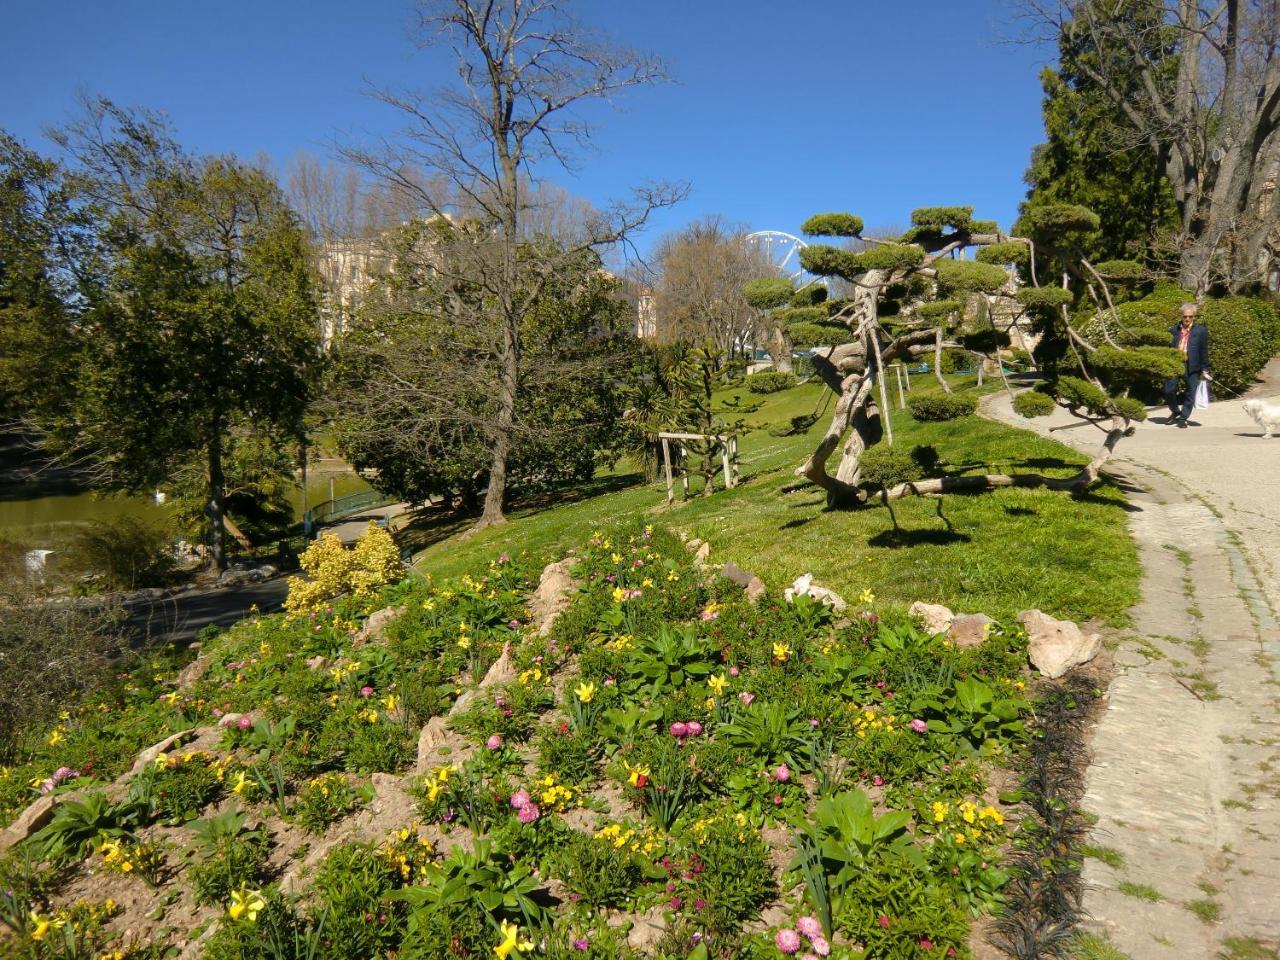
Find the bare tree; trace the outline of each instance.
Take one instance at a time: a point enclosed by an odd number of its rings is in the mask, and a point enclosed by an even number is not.
[[[525,368],[520,335],[523,320],[561,264],[587,251],[621,243],[658,208],[677,202],[686,193],[683,185],[657,184],[636,189],[634,198],[580,219],[575,233],[532,254],[529,187],[542,165],[569,166],[571,148],[589,143],[589,126],[574,111],[592,100],[606,100],[629,88],[662,81],[667,77],[659,60],[598,41],[569,18],[562,0],[420,0],[416,38],[423,47],[445,44],[457,58],[459,84],[433,93],[376,89],[374,96],[398,112],[406,123],[398,135],[371,147],[346,149],[345,156],[413,199],[421,216],[451,217],[463,201],[487,224],[497,245],[498,269],[486,272],[483,281],[488,294],[472,307],[492,313],[502,337],[491,379],[494,398],[488,485],[480,526],[502,522],[513,431]]]
[[[1280,4],[1272,0],[1225,0],[1206,4],[1188,0],[1018,0],[1038,39],[1059,43],[1073,52],[1073,65],[1105,94],[1137,143],[1152,149],[1177,201],[1180,221],[1178,234],[1169,241],[1176,254],[1178,282],[1200,294],[1219,281],[1235,292],[1258,283],[1276,240],[1280,206],[1266,202],[1265,192],[1280,168]]]
[[[766,256],[746,242],[747,228],[730,224],[716,214],[694,222],[660,240],[653,255],[654,287],[658,339],[666,342],[713,343],[722,357],[732,358],[761,335],[773,333],[760,328],[760,316],[743,295],[743,284],[770,272],[771,266]]]

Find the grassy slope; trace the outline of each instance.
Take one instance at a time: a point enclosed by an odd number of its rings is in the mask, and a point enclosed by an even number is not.
[[[779,590],[801,573],[812,572],[820,582],[852,598],[868,587],[883,601],[907,603],[917,599],[942,602],[961,612],[984,612],[1003,619],[1028,606],[1073,619],[1101,618],[1119,624],[1137,597],[1139,572],[1136,552],[1126,532],[1124,495],[1112,485],[1102,485],[1080,498],[1042,490],[1009,490],[977,495],[948,495],[941,504],[952,530],[937,516],[938,500],[911,499],[894,506],[905,534],[894,539],[888,514],[881,506],[853,511],[828,511],[821,491],[809,485],[798,486],[793,473],[827,425],[826,414],[803,436],[777,438],[764,430],[814,410],[825,389],[813,384],[770,396],[746,421],[754,429],[741,443],[744,483],[737,489],[666,508],[662,484],[632,486],[544,509],[512,511],[510,523],[460,541],[457,528],[420,554],[418,571],[452,577],[503,551],[551,560],[588,537],[592,530],[641,513],[711,542],[713,561],[732,560],[763,578],[771,590]],[[932,443],[953,472],[1040,471],[1062,476],[1085,459],[1057,443],[975,417],[950,423],[916,423],[907,412],[894,411],[895,440],[900,444]],[[917,377],[915,390],[937,389],[929,380]],[[759,398],[741,391],[744,402]]]

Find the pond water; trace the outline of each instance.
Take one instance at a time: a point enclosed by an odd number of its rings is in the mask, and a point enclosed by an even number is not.
[[[0,534],[16,538],[34,547],[52,548],[77,526],[99,519],[113,519],[123,516],[160,520],[167,516],[168,508],[145,496],[102,495],[81,491],[51,494],[34,486],[27,491],[22,488],[13,488],[0,492]],[[354,472],[323,471],[309,474],[307,487],[307,501],[312,508],[329,499],[331,492],[336,497],[367,491],[371,486]],[[303,497],[300,486],[292,495],[296,518],[301,520]]]

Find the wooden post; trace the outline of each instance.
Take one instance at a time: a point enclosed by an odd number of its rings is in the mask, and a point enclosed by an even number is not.
[[[721,456],[726,490],[731,489],[733,485],[731,478],[728,441],[727,439],[721,443],[722,449],[722,456]]]
[[[730,439],[732,450],[731,456],[733,484],[736,488],[740,473],[740,466],[738,448],[738,441],[736,435]]]
[[[897,378],[897,382],[900,404],[900,409],[905,409],[907,405],[905,397],[903,382],[904,378],[904,364],[900,362],[894,366]]]
[[[984,359],[980,357],[977,360],[977,386],[983,386]]]
[[[891,447],[894,441],[891,420],[891,412],[888,400],[888,394],[884,376],[884,370],[880,348],[874,329],[868,335],[874,350],[876,362],[876,378],[878,382],[882,409],[881,415],[885,428],[888,443]]]
[[[663,456],[665,477],[667,490],[667,502],[669,506],[674,500],[674,491],[671,460],[670,441],[665,437],[661,437]]]
[[[682,442],[680,448],[682,460],[681,468],[683,492],[685,500],[688,500],[690,487],[689,483],[688,460],[687,449]]]

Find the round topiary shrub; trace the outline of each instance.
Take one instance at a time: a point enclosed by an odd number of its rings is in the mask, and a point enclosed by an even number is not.
[[[901,483],[912,482],[923,479],[937,472],[939,458],[936,449],[929,445],[918,445],[910,448],[877,444],[864,451],[859,461],[862,484],[872,487],[891,487]]]
[[[1047,394],[1036,390],[1030,390],[1017,395],[1013,402],[1014,411],[1024,417],[1030,418],[1050,415],[1056,407],[1054,399]]]
[[[796,386],[798,381],[792,373],[765,371],[748,376],[745,382],[747,387],[752,393],[763,394],[768,394],[781,391]]]
[[[909,406],[914,418],[919,421],[944,421],[974,414],[977,408],[977,398],[971,395],[949,394],[939,393],[920,396],[911,400]]]

